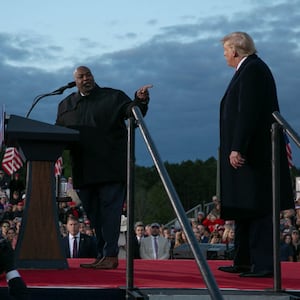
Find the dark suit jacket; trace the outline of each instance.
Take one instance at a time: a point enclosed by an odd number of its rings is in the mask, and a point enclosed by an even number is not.
[[[127,170],[126,166],[127,132],[125,119],[129,117],[129,113],[133,105],[138,105],[145,116],[148,107],[147,103],[143,103],[137,99],[133,101],[123,92],[119,90],[108,88],[101,88],[97,85],[88,96],[81,96],[79,92],[73,93],[68,96],[59,104],[57,116],[56,124],[70,128],[77,129],[80,133],[80,141],[73,147],[71,147],[72,167],[72,175],[75,188],[81,188],[88,185],[106,182],[126,182],[126,174]],[[95,168],[95,166],[101,166],[101,168]]]
[[[220,109],[220,183],[222,210],[221,208],[222,218],[231,219],[260,216],[272,212],[272,166],[271,127],[274,120],[272,113],[279,110],[275,81],[269,68],[256,54],[248,56],[233,77],[222,99]],[[284,141],[282,135],[280,156],[281,172],[281,209],[293,207],[293,196]],[[236,170],[230,165],[229,158],[231,151],[239,151],[246,159],[246,164]]]
[[[89,236],[85,234],[80,233],[79,247],[78,254],[78,258],[95,258],[97,257],[97,253],[96,240],[92,237]],[[69,236],[67,236],[63,238],[63,245],[66,257],[66,258],[70,258],[71,257],[69,243]]]

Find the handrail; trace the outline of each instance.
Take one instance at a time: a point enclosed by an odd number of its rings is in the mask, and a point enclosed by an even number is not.
[[[280,209],[280,162],[279,155],[280,151],[279,138],[279,134],[285,131],[292,139],[299,148],[300,146],[300,140],[299,136],[293,129],[289,124],[281,115],[278,111],[274,111],[272,115],[278,123],[273,123],[271,129],[272,151],[272,189],[273,199],[272,203],[273,209],[273,246],[274,252],[273,250],[274,275],[273,288],[276,293],[282,291],[281,280],[280,250]]]
[[[141,132],[145,142],[153,160],[161,179],[178,219],[180,224],[186,235],[190,246],[196,260],[198,266],[211,297],[211,299],[215,300],[219,300],[223,299],[219,289],[215,280],[202,253],[198,242],[193,232],[181,202],[175,190],[170,178],[154,144],[145,124],[139,107],[135,106],[132,108],[132,112],[136,120],[136,124],[137,124]],[[132,234],[133,228],[129,228],[128,232]],[[128,163],[128,167],[132,164]],[[130,286],[126,288],[133,288]],[[127,192],[127,195],[131,192]],[[130,183],[127,185],[130,186]]]
[[[197,213],[200,211],[202,211],[202,204],[198,204],[198,205],[185,212],[186,215],[189,219],[190,214],[193,214],[195,219],[197,217]],[[175,218],[168,222],[169,223],[164,224],[165,227],[169,227],[175,225],[176,222],[178,221],[177,218]]]
[[[280,252],[280,165],[279,154],[280,150],[279,141],[280,125],[277,123],[273,123],[271,129],[272,151],[272,210],[273,232],[273,270],[274,274],[273,283],[273,288],[275,292],[279,292],[282,290],[281,277]]]
[[[272,113],[273,116],[279,124],[283,127],[286,132],[292,139],[299,148],[300,148],[300,138],[298,134],[296,132],[290,125],[282,116],[278,111],[276,111]]]

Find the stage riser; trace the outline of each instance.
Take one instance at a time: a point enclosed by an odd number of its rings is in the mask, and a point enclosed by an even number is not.
[[[146,290],[140,289],[139,293],[143,295],[145,299],[150,300],[212,300],[211,296],[207,290],[196,290],[192,289],[184,290],[174,290],[170,289],[154,290]],[[222,291],[221,289],[221,294],[224,300],[300,300],[300,293],[277,293],[268,291],[264,292],[250,291]]]
[[[120,289],[82,289],[70,288],[66,289],[56,288],[29,288],[31,299],[29,300],[88,300],[125,300],[125,291]],[[3,288],[0,288],[0,300],[12,299],[8,298],[7,289]]]
[[[158,295],[148,295],[147,300],[210,300],[212,299],[210,295]],[[263,295],[259,296],[239,295],[224,295],[223,298],[225,300],[291,300],[300,299],[298,298],[292,298],[289,296],[265,296]]]
[[[210,300],[212,299],[206,290],[196,290],[192,289],[182,290],[171,290],[165,289],[159,290],[155,289],[153,290],[149,289],[145,290],[141,289],[126,294],[126,290],[121,288],[111,289],[99,289],[65,288],[30,288],[31,300],[111,300],[126,300],[124,299],[133,300]],[[300,293],[275,293],[271,292],[233,291],[220,291],[224,300],[300,300]],[[0,288],[0,300],[9,300],[6,288]]]

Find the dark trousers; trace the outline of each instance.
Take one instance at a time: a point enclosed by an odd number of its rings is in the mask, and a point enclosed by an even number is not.
[[[120,223],[123,205],[126,193],[126,185],[122,183],[106,183],[108,184],[94,185],[80,190],[80,197],[84,209],[92,225],[95,229],[97,240],[98,259],[105,256],[112,256],[114,257],[118,255],[118,241],[120,230]]]
[[[234,265],[246,265],[251,266],[254,272],[265,271],[273,271],[273,227],[272,218],[271,214],[266,216],[260,217],[253,219],[237,220],[235,223],[235,245],[236,253],[234,259]]]

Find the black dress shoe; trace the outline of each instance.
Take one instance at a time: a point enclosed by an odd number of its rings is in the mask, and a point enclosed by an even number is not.
[[[273,276],[273,272],[271,271],[260,271],[258,272],[245,272],[240,274],[240,277],[251,278],[272,278]]]
[[[229,273],[237,273],[250,272],[250,266],[237,266],[233,265],[231,266],[222,266],[218,268],[218,270]]]

